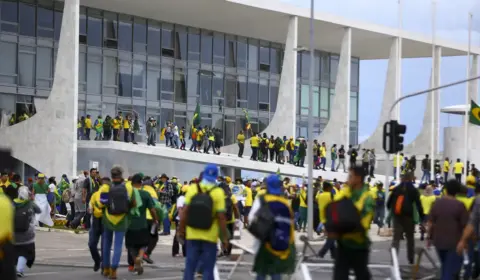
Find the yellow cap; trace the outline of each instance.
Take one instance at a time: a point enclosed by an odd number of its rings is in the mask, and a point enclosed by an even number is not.
[[[227,176],[225,178],[226,183],[230,184],[232,181],[231,177]]]
[[[45,175],[43,173],[39,173],[37,177],[37,178],[41,179],[45,178]]]

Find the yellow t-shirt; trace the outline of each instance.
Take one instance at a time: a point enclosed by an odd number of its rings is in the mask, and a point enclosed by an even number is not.
[[[244,190],[245,198],[245,206],[247,207],[251,207],[253,204],[253,197],[251,188],[247,187],[246,186]]]
[[[203,137],[204,133],[203,130],[197,130],[197,135],[196,133],[197,138],[196,136],[196,141],[201,141]]]
[[[231,195],[230,200],[231,198],[232,204],[233,209],[235,207],[236,204],[237,206],[238,201],[235,196],[236,195]],[[227,221],[227,223],[234,223],[235,221],[235,215],[233,214],[231,219],[230,221]],[[235,213],[234,212],[232,208],[232,213]]]
[[[422,195],[421,194],[420,199],[422,206],[424,214],[427,215],[429,214],[433,204],[435,202],[436,198],[437,197],[433,195],[429,196]]]
[[[210,229],[205,230],[193,228],[188,226],[186,228],[186,240],[197,240],[210,242],[216,244],[219,237],[219,227],[218,220],[215,214],[225,212],[225,194],[222,188],[217,187],[213,186],[209,186],[201,185],[202,192],[214,187],[209,193],[213,201],[213,211],[212,215],[214,215],[213,223]],[[189,187],[187,192],[185,196],[185,205],[189,205],[192,199],[198,192],[198,187]]]
[[[464,196],[457,196],[456,199],[464,204],[465,207],[467,211],[470,211],[472,205],[475,199],[475,197],[468,198]]]
[[[443,164],[443,172],[449,172],[450,168],[450,165],[448,161],[446,159]]]
[[[265,189],[259,189],[257,192],[257,196],[266,194],[267,190]]]
[[[93,213],[95,218],[101,218],[102,216],[102,209],[96,206],[96,201],[99,200],[100,192],[98,191],[92,194],[90,201],[90,208],[93,209]]]
[[[259,147],[259,138],[256,136],[254,136],[250,139],[251,147],[255,147],[255,148]]]
[[[454,165],[453,170],[454,168],[454,174],[462,174],[462,170],[464,167],[463,163],[461,162],[456,162]]]
[[[85,120],[85,128],[91,129],[92,127],[91,119],[87,118]]]
[[[306,208],[308,207],[307,204],[307,194],[306,190],[302,189],[298,195],[300,199],[300,205],[298,206]]]
[[[123,128],[125,129],[129,129],[130,128],[130,124],[128,120],[126,118],[123,122]]]
[[[333,196],[331,192],[325,192],[321,193],[318,193],[316,197],[319,208],[319,214],[321,224],[326,222],[326,218],[325,211],[327,206],[332,200],[332,198]]]
[[[14,208],[12,203],[10,199],[4,195],[0,195],[0,224],[3,226],[0,226],[0,244],[4,242],[13,240],[14,229],[13,224],[14,226]]]
[[[114,119],[113,122],[113,129],[120,129],[120,121],[116,119]]]
[[[157,193],[153,187],[148,185],[144,185],[143,187],[142,185],[142,189],[150,194],[150,195],[154,200],[158,200],[158,196]],[[150,209],[146,209],[146,216],[147,220],[151,220],[154,218],[151,216]]]
[[[326,148],[324,146],[320,146],[320,157],[326,157]]]
[[[237,137],[237,142],[243,144],[245,140],[245,136],[242,134],[238,134]]]
[[[398,163],[401,167],[401,165],[403,161],[403,157],[400,155],[396,156],[398,155],[394,155],[393,160],[393,167],[398,167],[397,164],[397,157],[398,159]]]

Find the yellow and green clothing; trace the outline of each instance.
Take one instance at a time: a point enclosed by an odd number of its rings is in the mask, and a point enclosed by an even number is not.
[[[95,218],[101,218],[103,214],[103,213],[102,209],[98,207],[96,201],[98,201],[100,198],[100,192],[98,191],[94,193],[93,193],[89,203],[90,207],[93,211],[93,214]]]
[[[48,184],[44,183],[43,185],[38,183],[34,183],[33,185],[34,193],[37,194],[47,194],[49,191]]]
[[[154,187],[149,185],[144,185],[143,187],[142,185],[142,190],[143,190],[150,194],[151,198],[155,201],[154,202],[158,201],[158,195]],[[146,216],[147,220],[152,220],[153,218],[148,208],[146,211]]]
[[[253,204],[253,196],[252,191],[250,187],[245,187],[244,191],[245,197],[245,207],[251,207]]]
[[[456,162],[453,167],[454,174],[462,174],[463,172],[463,170],[464,166],[462,162]]]
[[[126,130],[130,129],[130,124],[129,120],[125,119],[124,121],[123,119],[123,129]]]
[[[450,168],[450,164],[446,159],[443,164],[443,172],[449,172]]]
[[[421,195],[420,197],[420,201],[423,209],[424,215],[429,215],[431,209],[437,197],[434,195],[429,196]]]
[[[475,199],[475,197],[471,197],[469,199],[467,196],[463,195],[457,195],[456,198],[459,201],[463,203],[467,211],[470,211],[472,206]]]
[[[320,221],[322,224],[326,223],[326,215],[325,211],[327,206],[333,199],[334,195],[330,192],[323,192],[317,194],[316,199],[318,204],[319,212],[319,217]]]
[[[0,193],[0,224],[3,226],[0,226],[0,244],[7,242],[12,242],[14,234],[14,207],[11,200],[6,196]]]
[[[110,185],[105,184],[100,187],[98,191],[99,193],[95,202],[97,207],[103,210],[102,222],[104,226],[113,231],[126,231],[129,225],[129,214],[122,214],[114,215],[109,213],[107,207],[101,202],[100,198],[103,193],[109,194],[108,193],[110,189]],[[126,182],[125,185],[130,202],[134,197],[133,188],[130,182]]]
[[[85,128],[90,129],[92,128],[92,123],[90,118],[86,118],[85,121]]]
[[[256,136],[252,136],[251,140],[250,138],[250,143],[252,148],[257,148],[259,147],[259,143],[260,141],[258,137]]]
[[[113,125],[113,129],[118,130],[119,130],[121,126],[121,122],[117,119],[113,119],[112,123]]]

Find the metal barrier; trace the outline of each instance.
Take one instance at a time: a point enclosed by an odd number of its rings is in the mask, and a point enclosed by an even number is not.
[[[415,264],[412,269],[412,279],[417,280],[423,280],[436,279],[438,274],[439,274],[439,266],[434,259],[427,248],[423,247],[417,247],[416,249],[417,259]],[[430,263],[433,267],[433,274],[420,278],[418,278],[418,273],[420,269],[421,260],[423,256],[426,256]]]
[[[225,265],[229,266],[232,265],[232,267],[229,271],[226,279],[229,280],[233,275],[237,269],[240,264],[244,265],[251,266],[254,264],[246,262],[242,262],[242,259],[245,254],[246,253],[252,255],[256,254],[255,253],[251,248],[247,248],[247,247],[232,240],[230,244],[236,248],[240,249],[242,251],[238,257],[236,261],[217,261],[214,268],[214,279],[216,280],[220,280],[220,273],[218,267],[218,265]]]

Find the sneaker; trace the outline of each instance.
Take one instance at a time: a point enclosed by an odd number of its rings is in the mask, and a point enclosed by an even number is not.
[[[93,271],[96,272],[100,269],[100,262],[97,262],[94,264]]]
[[[109,277],[111,273],[111,269],[107,267],[103,269],[103,276],[105,277]]]
[[[130,272],[134,272],[134,270],[135,270],[133,265],[129,265],[128,267],[128,271]]]
[[[141,257],[137,257],[135,260],[135,271],[137,275],[139,275],[143,274],[142,258]]]
[[[117,279],[117,273],[116,269],[111,269],[110,272],[109,279]]]
[[[22,278],[25,277],[24,273],[22,272],[18,272],[18,270],[16,274],[18,278]]]
[[[146,252],[143,256],[143,260],[149,264],[153,264],[154,263],[149,256],[148,254],[147,256]]]

